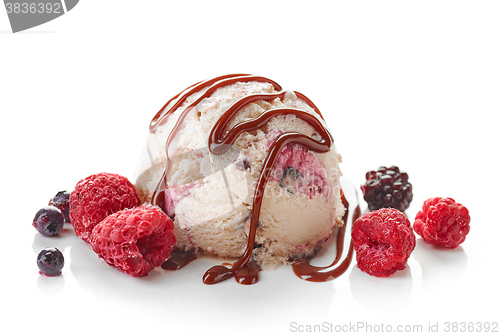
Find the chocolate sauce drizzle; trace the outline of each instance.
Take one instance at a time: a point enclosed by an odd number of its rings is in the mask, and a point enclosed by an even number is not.
[[[344,225],[338,229],[336,244],[336,257],[332,263],[329,266],[323,267],[314,266],[310,264],[310,259],[298,259],[293,262],[292,267],[295,274],[303,280],[314,282],[320,282],[329,281],[340,276],[348,269],[353,257],[354,248],[352,240],[350,240],[349,248],[345,259],[337,267],[333,268],[340,260],[344,249],[344,245],[347,223],[349,216],[349,204],[345,197],[344,193],[342,191],[342,200],[343,204],[346,209],[343,219]],[[361,215],[361,211],[359,205],[357,205],[354,211],[351,226]]]
[[[182,268],[197,258],[196,253],[195,255],[192,251],[184,252],[173,251],[168,258],[161,266],[163,269],[168,270],[178,270]]]
[[[259,76],[236,74],[231,75],[226,75],[200,82],[190,87],[177,95],[164,105],[160,110],[153,118],[149,127],[150,132],[154,133],[160,125],[166,123],[168,116],[183,104],[189,96],[206,88],[208,88],[200,97],[186,107],[182,112],[177,120],[168,137],[166,143],[167,168],[163,174],[157,187],[153,195],[152,203],[159,206],[165,211],[165,191],[167,187],[167,178],[170,167],[170,159],[168,155],[168,150],[189,112],[197,106],[203,99],[212,95],[219,88],[239,82],[248,82],[252,81],[261,82],[266,82],[272,84],[276,90],[282,90],[281,86],[275,82],[264,77]],[[170,103],[174,103],[167,111],[166,109]]]
[[[258,117],[238,124],[224,134],[224,131],[232,117],[242,108],[252,102],[260,100],[271,101],[277,98],[283,99],[287,93],[277,83],[264,77],[242,74],[232,74],[223,76],[197,83],[177,95],[167,102],[151,121],[150,132],[154,133],[158,127],[166,122],[169,115],[182,105],[190,95],[205,89],[204,93],[182,111],[167,139],[166,147],[167,155],[167,167],[153,195],[152,203],[159,206],[165,211],[165,194],[169,165],[168,149],[180,128],[188,113],[203,99],[210,96],[219,88],[238,82],[249,82],[253,81],[270,83],[279,92],[273,93],[248,95],[235,102],[219,119],[213,127],[209,136],[209,148],[211,153],[215,155],[222,155],[232,146],[240,134],[262,128],[271,118],[281,115],[293,115],[311,125],[320,136],[322,140],[317,140],[300,133],[288,132],[279,135],[269,149],[268,155],[264,161],[254,194],[247,246],[242,256],[229,268],[223,265],[218,265],[209,269],[203,277],[203,283],[208,284],[214,284],[233,277],[241,284],[254,284],[258,278],[259,269],[257,265],[250,262],[255,241],[259,217],[265,188],[275,162],[283,147],[291,143],[301,144],[310,150],[319,153],[325,153],[329,151],[333,140],[323,122],[311,114],[301,110],[290,108],[281,108],[268,110]],[[343,273],[349,265],[352,258],[352,243],[348,255],[339,267],[329,273],[325,271],[326,267],[321,269],[310,265],[306,259],[293,264],[294,271],[299,277],[311,281],[326,281]],[[165,269],[178,269],[194,259],[186,258],[176,262],[167,260]],[[337,258],[330,267],[337,263],[342,252],[345,229],[344,224],[344,230],[339,233],[337,240]],[[293,92],[297,97],[311,106],[319,116],[323,118],[318,108],[306,97],[298,92]],[[184,264],[177,268],[175,264]],[[173,105],[167,110],[169,104]]]

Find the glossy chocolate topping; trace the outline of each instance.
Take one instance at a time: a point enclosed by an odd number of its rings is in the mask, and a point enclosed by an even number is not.
[[[176,135],[180,129],[187,115],[205,98],[209,97],[219,88],[239,82],[249,82],[253,81],[260,82],[266,82],[272,84],[276,90],[282,90],[281,86],[272,80],[259,76],[235,74],[218,77],[197,83],[174,97],[165,105],[160,110],[153,118],[149,128],[151,133],[154,133],[160,125],[166,123],[168,116],[184,103],[189,96],[199,91],[206,90],[200,97],[186,107],[179,116],[167,139],[166,145],[167,163],[167,167],[153,195],[152,203],[159,206],[165,211],[165,190],[167,186],[167,178],[170,166],[169,162],[168,149]],[[168,109],[166,108],[172,103],[174,104]]]
[[[243,255],[230,269],[223,266],[215,266],[208,270],[203,278],[204,284],[213,284],[231,277],[250,260],[255,241],[255,237],[264,193],[264,189],[266,185],[277,157],[284,146],[290,143],[297,143],[302,145],[315,152],[322,153],[328,152],[330,147],[331,142],[326,129],[318,130],[324,138],[320,142],[302,134],[293,132],[281,134],[271,146],[262,168],[254,194],[250,227],[248,238],[247,246]],[[249,122],[249,129],[258,124],[259,120],[264,115]],[[301,112],[296,115],[300,117]]]
[[[175,96],[165,104],[159,112],[155,115],[150,124],[150,132],[156,132],[157,127],[165,123],[169,114],[173,112],[184,103],[189,96],[208,87],[207,91],[193,103],[186,107],[181,116],[179,124],[181,124],[188,112],[194,107],[203,99],[209,96],[219,88],[239,82],[248,82],[252,81],[261,82],[267,82],[273,85],[276,90],[281,90],[281,86],[275,82],[264,77],[241,74],[233,74],[217,77],[209,80],[203,81],[193,85],[184,91]],[[166,112],[165,110],[171,102],[176,101]]]
[[[168,259],[161,265],[162,268],[166,270],[177,270],[184,267],[185,266],[197,258],[196,254],[190,251],[188,252],[183,252],[173,251],[170,255]]]
[[[222,155],[230,148],[241,134],[262,128],[271,118],[281,115],[292,115],[308,123],[322,139],[317,140],[303,134],[292,132],[286,132],[278,136],[275,141],[270,147],[262,168],[254,193],[248,240],[245,251],[238,261],[229,267],[220,265],[210,268],[203,277],[203,283],[208,284],[214,284],[232,277],[242,284],[254,284],[258,278],[259,267],[255,264],[250,262],[255,241],[259,217],[265,188],[275,162],[283,147],[291,143],[301,144],[313,152],[324,153],[328,152],[333,141],[323,122],[311,114],[301,110],[292,108],[281,108],[268,110],[258,117],[238,124],[224,134],[228,124],[241,108],[254,101],[263,100],[269,101],[279,98],[283,99],[287,92],[282,90],[278,84],[264,77],[249,75],[238,74],[223,76],[197,83],[174,97],[155,115],[150,125],[150,131],[155,132],[158,126],[164,124],[170,114],[183,104],[190,95],[205,90],[199,97],[182,111],[167,140],[166,147],[168,161],[168,149],[188,113],[205,98],[210,96],[219,88],[238,82],[249,82],[254,81],[271,83],[278,92],[248,95],[235,102],[219,119],[213,127],[209,137],[209,148],[211,153],[215,155]],[[350,250],[350,257],[345,259],[332,275],[322,276],[322,271],[327,268],[319,270],[305,261],[301,261],[294,264],[294,270],[297,275],[304,279],[312,281],[325,281],[337,276],[343,269],[347,269],[352,258],[352,244]],[[165,192],[169,167],[167,160],[167,167],[154,193],[152,203],[159,206],[165,211]],[[322,118],[320,111],[307,97],[297,92],[292,92],[300,99],[306,102]],[[164,269],[177,269],[175,259],[171,263],[167,260]],[[337,243],[343,245],[345,228],[338,236]],[[331,266],[336,264],[341,253],[337,253],[337,258]],[[191,258],[184,258],[181,263],[191,261]]]
[[[348,269],[353,257],[354,248],[352,240],[350,240],[349,248],[344,260],[337,267],[333,267],[340,261],[344,248],[345,234],[348,223],[347,223],[349,212],[349,205],[343,193],[342,194],[342,200],[346,210],[343,218],[344,226],[338,229],[336,244],[336,259],[328,266],[324,267],[312,266],[310,263],[310,259],[303,259],[295,260],[292,265],[294,273],[299,277],[305,280],[313,282],[322,282],[331,280],[340,276]],[[354,211],[351,225],[361,215],[361,211],[359,205],[357,205]]]

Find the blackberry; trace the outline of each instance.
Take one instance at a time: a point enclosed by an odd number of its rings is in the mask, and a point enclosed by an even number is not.
[[[69,223],[70,222],[69,213],[69,202],[70,192],[69,192],[65,190],[64,191],[60,191],[49,201],[49,205],[55,206],[56,207],[61,210],[62,213],[64,217],[65,222]]]
[[[36,214],[33,220],[33,225],[41,235],[49,237],[54,236],[58,234],[63,228],[64,224],[64,217],[62,212],[55,206],[50,205],[40,209]]]
[[[56,276],[60,274],[64,265],[64,257],[61,251],[54,247],[47,247],[40,252],[37,257],[37,264],[41,274],[49,276]]]
[[[408,174],[400,171],[400,169],[396,166],[387,167],[383,166],[374,171],[370,171],[366,173],[366,182],[360,187],[364,195],[364,199],[368,204],[369,211],[377,210],[383,208],[393,208],[403,212],[407,210],[413,198],[412,186],[410,182],[408,182]]]

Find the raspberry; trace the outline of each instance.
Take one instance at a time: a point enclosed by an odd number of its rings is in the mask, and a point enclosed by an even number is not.
[[[91,244],[94,251],[107,263],[134,277],[145,276],[151,270],[161,265],[169,256],[176,242],[175,236],[173,232],[173,222],[159,207],[145,204],[135,208],[119,211],[109,216],[94,228],[91,237]]]
[[[89,243],[92,230],[95,226],[109,215],[123,209],[132,208],[139,205],[140,201],[133,186],[128,179],[117,174],[99,173],[88,177],[78,182],[74,190],[70,196],[70,220],[74,227],[76,235],[85,241]]]
[[[360,187],[364,195],[364,199],[368,204],[369,210],[372,211],[384,208],[393,208],[403,212],[407,210],[413,198],[412,187],[411,183],[408,182],[408,174],[404,172],[401,172],[397,166],[386,167],[382,166],[377,169],[377,171],[370,171],[366,173],[366,182]]]
[[[434,197],[429,199],[424,202],[422,209],[418,212],[413,226],[416,233],[422,237],[427,243],[434,244],[448,248],[457,248],[465,239],[470,230],[470,216],[467,208],[451,198]]]
[[[357,265],[364,272],[377,277],[386,277],[392,274],[398,270],[403,270],[408,259],[416,244],[415,237],[409,221],[402,212],[395,209],[387,208],[383,208],[366,214],[357,219],[353,225],[352,234],[352,239],[356,253]]]

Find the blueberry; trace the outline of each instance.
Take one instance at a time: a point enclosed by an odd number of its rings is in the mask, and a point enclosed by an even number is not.
[[[36,214],[33,221],[33,226],[43,235],[49,237],[56,235],[61,231],[64,225],[64,217],[61,211],[54,206],[50,205],[39,210]]]
[[[63,214],[65,222],[70,222],[69,213],[69,204],[70,192],[69,192],[65,190],[64,191],[60,191],[49,201],[49,205],[52,205],[60,209]]]
[[[64,257],[61,251],[54,247],[47,247],[40,252],[37,257],[37,264],[39,269],[42,274],[49,276],[55,276],[60,274],[64,265]]]

